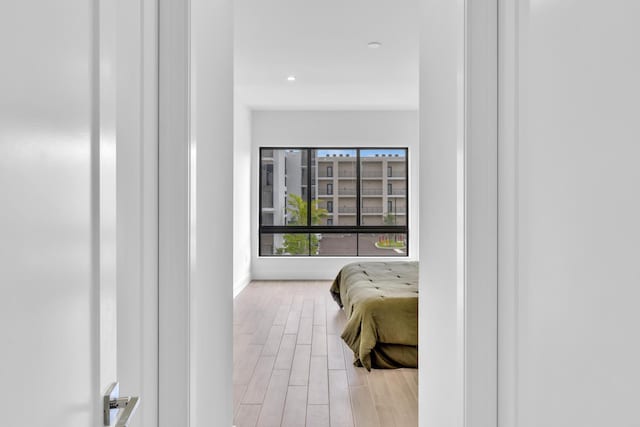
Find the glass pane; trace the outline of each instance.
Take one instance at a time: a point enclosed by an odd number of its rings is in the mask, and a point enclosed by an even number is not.
[[[284,234],[270,233],[262,233],[260,237],[260,256],[308,256],[310,252],[310,242],[313,253],[317,255],[318,247],[318,237],[307,233],[288,233]]]
[[[357,195],[357,151],[353,149],[315,149],[312,153],[315,174],[314,180],[317,184],[317,195],[314,191],[312,195],[316,204],[318,214],[313,216],[312,225],[356,225]]]
[[[357,256],[357,238],[356,234],[343,234],[326,233],[322,234],[316,234],[319,241],[319,245],[317,253],[311,255],[328,256]]]
[[[399,256],[407,256],[407,246],[406,235],[401,233],[359,233],[358,254],[360,256],[384,256],[388,257]]]
[[[307,150],[273,149],[266,150],[261,151],[261,208],[262,224],[279,226],[290,225],[307,225],[307,156]]]
[[[407,162],[406,149],[367,149],[360,151],[361,171],[361,225],[366,226],[395,225],[407,225],[407,209]]]

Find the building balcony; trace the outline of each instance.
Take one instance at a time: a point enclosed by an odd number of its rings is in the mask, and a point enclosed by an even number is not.
[[[393,197],[402,197],[406,196],[406,189],[393,189],[391,193],[388,193],[388,196]]]
[[[355,214],[356,212],[356,207],[345,206],[341,206],[338,208],[338,212],[341,214]]]
[[[263,191],[262,194],[262,200],[261,200],[263,209],[264,208],[273,208],[273,192],[271,191]]]
[[[390,179],[406,179],[406,175],[405,171],[401,171],[395,172],[395,171],[391,173],[393,174],[387,174],[387,178]]]
[[[362,189],[361,191],[361,195],[364,196],[376,196],[381,197],[383,193],[381,188],[377,188],[375,189]]]
[[[378,171],[364,170],[366,171],[362,171],[362,177],[365,178],[372,178],[381,179],[382,177],[382,170]]]
[[[406,209],[407,208],[403,207],[390,212],[385,212],[385,215],[398,215],[398,216],[402,215],[406,215]]]
[[[375,207],[362,207],[361,209],[361,213],[364,214],[372,214],[381,215],[383,212],[382,206],[377,206]]]
[[[338,195],[341,196],[355,196],[356,194],[356,189],[344,188],[340,188],[342,189],[338,189]]]
[[[339,178],[345,178],[354,179],[356,178],[356,174],[355,171],[340,171],[338,175]]]

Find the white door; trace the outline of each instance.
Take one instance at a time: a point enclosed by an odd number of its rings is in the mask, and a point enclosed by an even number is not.
[[[116,378],[115,219],[115,96],[113,52],[114,28],[113,1],[68,0],[62,3],[45,0],[1,1],[0,8],[0,379],[0,425],[13,426],[85,427],[102,425],[102,393]]]

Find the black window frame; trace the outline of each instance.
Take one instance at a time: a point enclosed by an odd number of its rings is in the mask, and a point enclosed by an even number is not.
[[[383,254],[377,255],[359,255],[359,248],[360,234],[404,234],[407,249],[403,255],[393,255],[392,258],[406,258],[410,256],[409,215],[409,194],[405,200],[405,225],[362,225],[362,181],[360,152],[364,150],[405,150],[405,186],[409,189],[409,148],[388,146],[384,147],[289,147],[266,146],[259,148],[259,161],[258,168],[262,168],[264,151],[275,150],[294,150],[307,151],[307,170],[312,171],[312,159],[316,157],[311,155],[313,150],[356,150],[356,225],[347,226],[343,225],[311,225],[311,209],[307,210],[307,225],[264,225],[262,218],[262,173],[259,174],[258,226],[258,256],[283,258],[298,257],[337,257],[333,255],[314,255],[310,254],[282,255],[275,254],[265,255],[261,253],[263,234],[307,234],[310,238],[311,234],[355,234],[357,244],[356,255],[336,256],[345,258],[358,257],[376,258],[374,257],[386,258],[391,257]],[[307,173],[307,188],[311,190],[314,184],[316,188],[316,199],[318,198],[320,188],[317,182],[312,183],[312,173]],[[306,191],[307,206],[311,205],[313,191]]]

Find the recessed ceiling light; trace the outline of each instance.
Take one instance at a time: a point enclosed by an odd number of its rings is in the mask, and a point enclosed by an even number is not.
[[[289,75],[287,78],[288,81],[292,82],[296,80],[296,77],[293,75]]]
[[[367,44],[368,47],[372,49],[376,49],[380,47],[381,47],[382,43],[376,41],[372,41]]]

